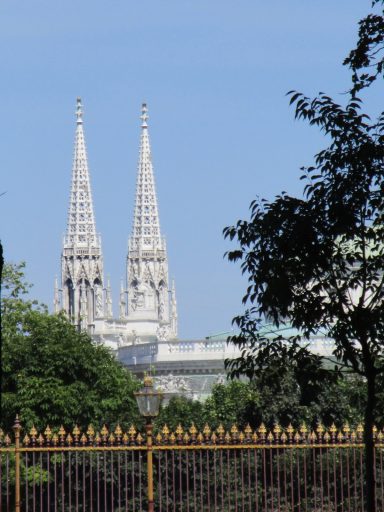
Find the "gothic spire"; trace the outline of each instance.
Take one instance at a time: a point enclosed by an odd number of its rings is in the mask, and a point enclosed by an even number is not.
[[[148,130],[148,111],[146,103],[142,103],[140,148],[136,188],[136,192],[134,216],[131,240],[132,248],[139,249],[137,248],[145,249],[156,248],[161,249],[164,242],[161,238],[155,183]]]
[[[67,226],[65,241],[65,246],[87,246],[100,247],[100,240],[97,238],[93,205],[87,156],[83,126],[83,112],[81,99],[77,97],[75,143],[72,173],[72,179]]]
[[[75,145],[72,172],[72,178],[66,231],[61,259],[61,275],[62,307],[72,322],[80,329],[94,331],[96,319],[104,318],[103,289],[103,262],[100,239],[96,232],[95,220],[83,126],[83,111],[81,99],[77,97]]]
[[[171,309],[168,278],[168,264],[165,240],[161,236],[157,199],[148,130],[148,111],[146,103],[142,104],[141,121],[140,147],[136,186],[136,192],[132,233],[128,244],[127,267],[127,309],[126,319],[134,328],[135,333],[141,338],[152,337],[158,340],[173,339],[177,336],[174,328],[176,324],[170,317]],[[121,300],[122,305],[121,309],[126,306]]]

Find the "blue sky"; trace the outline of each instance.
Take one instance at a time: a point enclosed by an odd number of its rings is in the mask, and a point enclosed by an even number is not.
[[[81,95],[84,105],[85,128],[97,226],[102,236],[105,273],[110,274],[115,300],[124,272],[128,238],[131,228],[138,149],[140,104],[148,102],[150,131],[159,202],[161,228],[167,239],[170,273],[175,278],[179,312],[179,329],[181,338],[204,336],[229,329],[232,317],[242,311],[241,298],[246,285],[239,268],[223,259],[224,252],[232,246],[222,238],[222,228],[248,215],[248,204],[257,196],[271,198],[282,190],[300,194],[299,167],[311,163],[313,155],[326,143],[316,129],[295,121],[285,93],[293,88],[311,95],[323,90],[342,101],[349,84],[349,72],[340,64],[356,41],[357,21],[370,10],[370,0],[273,0],[109,0],[0,0],[0,64],[1,68],[0,125],[0,190],[7,193],[0,198],[0,235],[8,261],[27,261],[27,279],[34,284],[33,295],[51,307],[54,277],[59,274],[62,237],[65,229],[70,182],[75,124],[75,99]]]

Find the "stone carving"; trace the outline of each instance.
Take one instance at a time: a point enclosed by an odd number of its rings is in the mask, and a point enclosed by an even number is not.
[[[167,341],[169,336],[169,327],[166,325],[162,326],[159,326],[157,329],[156,333],[158,341]]]
[[[184,377],[180,376],[175,376],[171,373],[166,376],[162,376],[156,377],[156,387],[160,389],[164,392],[168,394],[173,394],[171,393],[179,394],[181,393],[186,394],[191,393],[191,387]]]
[[[219,373],[216,379],[216,384],[219,384],[224,385],[226,382],[226,378],[224,374],[220,373],[220,375]]]
[[[137,334],[136,330],[132,330],[132,344],[135,345],[140,343],[141,341],[140,337]]]
[[[95,300],[95,314],[96,318],[99,318],[103,316],[103,301],[102,290],[100,285],[96,285],[95,288],[94,292]]]

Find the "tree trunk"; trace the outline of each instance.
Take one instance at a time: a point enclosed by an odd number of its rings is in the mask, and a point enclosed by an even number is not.
[[[365,489],[366,499],[366,512],[376,512],[376,493],[375,470],[374,466],[375,462],[373,431],[374,420],[375,394],[375,386],[376,376],[374,371],[367,376],[367,403],[365,411],[364,426],[365,461],[366,477]]]
[[[0,419],[2,419],[2,388],[3,366],[2,339],[2,304],[1,300],[2,282],[2,277],[4,261],[3,254],[3,248],[1,242],[0,243]]]

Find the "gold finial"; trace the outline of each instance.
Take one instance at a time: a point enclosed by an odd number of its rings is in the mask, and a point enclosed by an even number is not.
[[[144,375],[143,384],[144,382],[144,387],[153,387],[153,381],[152,377],[145,372]]]
[[[142,103],[142,113],[140,119],[141,117],[142,123],[142,128],[147,128],[148,112],[147,104],[146,103]]]

